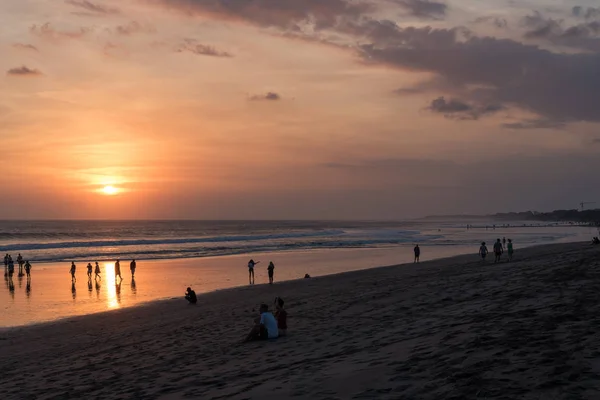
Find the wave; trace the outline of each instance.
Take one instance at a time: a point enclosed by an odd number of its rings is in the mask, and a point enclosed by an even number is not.
[[[136,246],[166,245],[181,244],[213,243],[220,242],[243,242],[265,240],[290,239],[325,236],[334,236],[344,234],[344,230],[327,230],[329,231],[306,232],[296,232],[276,234],[219,236],[196,238],[182,238],[172,239],[168,238],[152,239],[103,240],[35,243],[23,243],[0,245],[0,252],[22,251],[33,250],[80,248]]]

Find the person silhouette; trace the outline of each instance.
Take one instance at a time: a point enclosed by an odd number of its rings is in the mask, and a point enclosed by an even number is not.
[[[24,276],[23,267],[24,263],[22,255],[19,253],[17,258],[17,262],[19,266],[19,272],[18,276],[20,277]]]
[[[74,262],[72,262],[71,266],[70,271],[69,271],[72,277],[72,282],[75,282],[76,280],[76,266]]]
[[[134,258],[130,264],[130,272],[131,270],[132,279],[134,278],[136,269],[136,262]]]
[[[31,274],[31,265],[29,261],[26,261],[25,265],[24,267],[27,278],[30,279],[31,277],[30,272]]]
[[[187,287],[187,289],[185,293],[185,298],[189,303],[190,304],[196,304],[197,302],[197,297],[195,291],[193,290],[189,287]]]
[[[95,280],[101,279],[101,270],[99,265],[98,262],[95,262]]]
[[[254,284],[254,266],[261,262],[259,261],[255,262],[252,258],[248,263],[249,277],[249,284]]]
[[[87,268],[87,272],[88,280],[91,281],[92,275],[93,267],[91,263],[88,263]]]
[[[268,266],[267,271],[268,269],[269,284],[273,284],[274,276],[274,271],[275,267],[273,262],[271,261]]]
[[[414,263],[419,263],[420,259],[420,248],[418,244],[414,247]]]
[[[114,265],[115,271],[115,281],[116,283],[116,278],[119,277],[121,282],[122,280],[122,278],[120,268],[120,262],[117,258],[117,260],[115,263],[115,267]]]

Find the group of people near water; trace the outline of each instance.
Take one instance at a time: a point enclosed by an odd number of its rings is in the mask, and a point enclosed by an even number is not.
[[[30,279],[31,269],[32,267],[29,261],[25,261],[21,254],[19,253],[16,260],[19,267],[18,277],[22,277],[26,275],[28,280]],[[4,261],[5,271],[4,276],[10,279],[13,277],[15,270],[14,260],[13,260],[11,255],[7,254],[4,257]]]
[[[95,265],[95,269],[90,262],[87,265],[87,271],[88,281],[91,281],[92,277],[92,270],[95,274],[94,279],[97,280],[101,280],[101,269],[98,262],[96,260]],[[118,258],[115,263],[114,268],[115,282],[118,277],[121,282],[123,279],[121,275],[120,261]],[[72,262],[69,272],[72,278],[72,282],[76,282],[76,270],[77,268],[75,262]],[[130,264],[130,269],[133,280],[135,277],[135,273],[137,266],[135,259],[133,259]]]
[[[494,258],[494,263],[497,263],[501,261],[502,254],[506,251],[508,255],[507,261],[511,263],[514,252],[513,244],[512,239],[508,239],[504,238],[502,240],[498,238],[493,246]],[[479,250],[479,254],[485,264],[487,255],[489,252],[485,242],[482,242]]]

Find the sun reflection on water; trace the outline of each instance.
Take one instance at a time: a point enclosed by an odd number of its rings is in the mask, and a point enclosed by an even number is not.
[[[120,302],[117,296],[117,289],[115,281],[114,264],[110,263],[104,263],[104,275],[103,277],[105,284],[107,296],[107,307],[110,309],[120,308]]]

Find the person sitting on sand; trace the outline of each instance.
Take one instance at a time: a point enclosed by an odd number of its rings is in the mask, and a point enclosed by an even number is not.
[[[254,284],[254,268],[256,264],[260,263],[260,261],[255,262],[252,258],[248,263],[249,277],[249,284]]]
[[[420,248],[418,244],[414,247],[414,263],[419,263],[420,253]]]
[[[284,301],[281,297],[276,297],[275,302],[275,309],[276,307],[275,316],[277,323],[279,336],[285,336],[287,333],[287,313],[284,307]]]
[[[271,261],[268,266],[267,271],[268,269],[269,284],[273,284],[274,273],[274,269],[275,267],[273,262]]]
[[[514,251],[513,246],[512,239],[508,239],[507,250],[508,256],[508,260],[509,262],[513,260],[512,259]]]
[[[91,281],[92,275],[93,267],[91,263],[88,263],[87,268],[87,272],[88,280]]]
[[[488,250],[485,242],[482,242],[479,251],[479,255],[481,256],[482,260],[482,262],[485,262],[486,257],[488,253]]]
[[[185,298],[189,303],[190,304],[196,304],[197,302],[197,297],[195,291],[188,287],[185,294]]]
[[[30,262],[28,261],[26,261],[24,266],[26,275],[28,279],[30,278],[31,266]]]
[[[75,278],[76,270],[76,266],[74,262],[72,262],[71,266],[70,271],[69,271],[72,277],[72,281],[76,281],[76,276]]]
[[[98,262],[95,262],[95,280],[100,279],[101,279],[101,270]]]
[[[132,277],[132,279],[134,278],[135,274],[136,266],[136,262],[134,258],[130,264],[130,269]]]
[[[308,274],[305,274],[304,279],[309,279],[312,277]]]
[[[122,278],[120,268],[120,262],[117,258],[117,261],[115,263],[115,267],[114,265],[115,271],[115,281],[118,276],[122,282]]]
[[[278,329],[277,322],[275,318],[272,313],[268,311],[268,306],[265,304],[261,304],[260,309],[260,317],[255,320],[255,325],[247,336],[245,342],[256,340],[264,340],[277,338],[279,335]]]
[[[595,245],[599,245],[600,243],[600,239],[598,237],[594,237],[592,241],[592,244]]]
[[[493,247],[495,255],[495,259],[494,263],[500,262],[501,256],[502,255],[504,250],[500,239],[498,238],[496,242]]]

